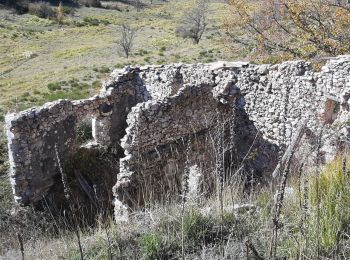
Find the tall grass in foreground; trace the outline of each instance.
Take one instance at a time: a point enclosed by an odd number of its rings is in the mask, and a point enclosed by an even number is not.
[[[269,246],[271,238],[271,220],[273,216],[274,197],[277,193],[268,188],[254,188],[254,194],[247,194],[240,192],[232,199],[231,187],[225,187],[222,195],[222,206],[218,204],[218,193],[198,204],[193,203],[171,202],[167,204],[154,204],[145,211],[132,212],[129,222],[122,225],[116,225],[112,219],[101,219],[98,226],[91,230],[85,229],[81,236],[81,243],[84,249],[84,259],[245,259],[269,259]],[[285,189],[285,197],[280,213],[275,259],[316,259],[318,254],[321,259],[350,259],[350,177],[348,173],[349,163],[343,166],[343,158],[339,157],[322,169],[317,173],[300,169],[298,174],[293,173],[287,182]],[[41,237],[25,242],[24,247],[27,259],[81,259],[81,251],[75,242],[77,237],[72,230],[71,233],[63,232],[59,238]],[[15,247],[4,256],[10,259],[21,259],[21,250],[19,246]],[[235,210],[233,200],[238,206],[248,202],[256,206],[252,208],[242,207]]]
[[[336,256],[337,254],[342,240],[348,238],[350,231],[350,175],[345,171],[343,171],[342,160],[339,156],[333,163],[327,165],[323,171],[319,174],[318,181],[314,175],[310,177],[309,201],[310,203],[310,214],[307,222],[311,241],[314,241],[318,235],[321,250],[326,254]],[[317,209],[319,210],[319,223],[315,223],[316,219]]]
[[[67,177],[64,171],[63,170],[61,162],[59,155],[57,143],[56,142],[55,147],[56,159],[58,164],[58,168],[59,168],[62,180],[62,182],[64,189],[64,195],[69,205],[70,212],[72,216],[74,230],[76,235],[79,247],[80,257],[81,260],[85,259],[84,258],[84,255],[81,242],[79,227],[77,220],[76,222],[76,217],[74,214],[73,208],[74,206],[72,202],[71,201],[71,193],[70,188],[67,181]]]
[[[319,172],[310,171],[308,175],[304,175],[303,180],[292,180],[297,183],[292,185],[295,191],[293,194],[288,196],[285,203],[283,213],[283,227],[281,228],[282,236],[279,240],[279,255],[287,255],[291,258],[296,259],[348,259],[350,255],[350,177],[347,171],[344,171],[342,158],[338,157],[332,162],[328,164]],[[297,193],[297,184],[302,186]]]

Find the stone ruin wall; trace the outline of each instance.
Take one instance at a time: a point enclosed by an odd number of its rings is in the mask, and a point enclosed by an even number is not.
[[[350,56],[341,56],[330,60],[319,72],[313,71],[309,62],[301,61],[293,61],[275,65],[257,65],[241,62],[235,63],[225,62],[191,65],[179,64],[130,68],[115,70],[104,84],[99,95],[84,100],[74,101],[61,100],[15,114],[7,114],[6,121],[11,169],[10,176],[16,202],[23,204],[35,203],[48,193],[54,182],[54,176],[58,174],[57,153],[63,162],[77,150],[76,129],[78,122],[87,117],[93,119],[92,129],[95,143],[105,147],[116,147],[124,151],[125,157],[120,159],[120,170],[117,184],[114,192],[118,196],[123,193],[123,189],[137,179],[137,170],[153,164],[161,158],[167,162],[159,169],[171,169],[183,159],[183,155],[173,159],[168,150],[179,140],[207,130],[214,122],[208,119],[220,113],[239,122],[235,127],[242,133],[236,141],[238,147],[250,145],[257,132],[261,133],[260,147],[264,150],[271,149],[257,166],[265,167],[273,153],[277,154],[279,149],[283,150],[290,141],[293,132],[302,118],[309,117],[308,126],[315,136],[321,128],[325,129],[323,150],[328,159],[335,155],[337,139],[347,136],[347,123],[349,116],[350,78]],[[200,147],[196,153],[197,161],[203,160],[202,151]],[[168,155],[162,158],[158,151]],[[219,107],[225,107],[223,114]],[[238,152],[243,154],[247,149]]]
[[[111,89],[89,99],[76,101],[60,100],[48,103],[39,108],[33,108],[17,114],[8,114],[6,117],[6,123],[8,140],[10,169],[10,177],[15,200],[24,205],[41,200],[54,184],[54,176],[59,173],[57,155],[63,163],[78,149],[76,133],[76,129],[79,122],[86,118],[92,118],[92,129],[94,140],[101,145],[111,145],[121,138],[120,134],[122,125],[120,122],[122,117],[126,120],[127,110],[137,103],[134,87],[127,83],[117,89]],[[111,133],[116,130],[115,134]]]

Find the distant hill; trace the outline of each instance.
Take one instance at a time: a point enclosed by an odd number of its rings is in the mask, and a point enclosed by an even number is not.
[[[61,1],[63,5],[73,7],[79,7],[79,5],[92,6],[96,7],[100,6],[100,1],[98,0],[61,0],[63,1],[55,0],[44,1],[26,0],[0,0],[0,7],[1,9],[1,5],[6,8],[10,8],[15,10],[18,14],[23,14],[28,12],[29,10],[29,5],[32,4],[49,4],[53,6],[58,6],[58,5]]]

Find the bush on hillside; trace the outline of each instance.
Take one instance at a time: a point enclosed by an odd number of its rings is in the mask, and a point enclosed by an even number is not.
[[[17,14],[23,14],[28,12],[28,7],[29,1],[27,0],[7,0],[9,1],[0,1],[1,5],[4,2],[4,5],[11,8],[14,8]]]
[[[101,7],[101,2],[98,0],[78,0],[78,3],[87,7]]]
[[[66,15],[73,15],[75,13],[76,9],[72,7],[63,5],[63,13]]]
[[[43,2],[39,2],[41,3],[33,3],[29,4],[28,9],[29,7],[29,13],[36,16],[40,18],[48,18],[46,19],[54,18],[56,17],[56,13],[54,9],[47,3]]]

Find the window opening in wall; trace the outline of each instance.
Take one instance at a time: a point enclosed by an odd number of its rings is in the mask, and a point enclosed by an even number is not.
[[[76,127],[76,132],[77,140],[78,144],[83,144],[89,141],[93,140],[92,127],[92,118],[85,118],[79,122],[78,123]]]

